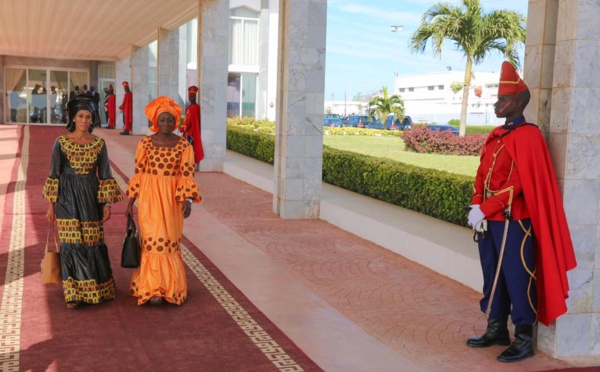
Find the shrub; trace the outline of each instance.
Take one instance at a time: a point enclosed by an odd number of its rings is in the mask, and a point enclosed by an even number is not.
[[[414,128],[414,129],[404,134],[403,138],[407,149],[420,153],[433,153],[449,155],[479,155],[488,136],[484,134],[474,134],[463,137],[458,136],[448,131],[444,132],[433,132],[429,130],[424,126]]]
[[[460,123],[460,120],[458,119],[452,119],[448,121],[448,124],[456,127],[459,127]]]
[[[275,140],[273,135],[258,132],[244,127],[245,126],[227,125],[227,149],[231,150],[270,164],[274,164],[274,150]]]
[[[446,221],[466,227],[465,214],[462,207],[469,204],[474,180],[470,177],[436,170],[422,168],[387,159],[380,158],[339,150],[323,146],[323,180],[333,185],[409,209]],[[275,136],[256,131],[247,125],[227,125],[227,148],[270,164],[274,163]]]
[[[469,204],[474,180],[470,177],[436,170],[422,168],[387,159],[373,157],[335,149],[324,146],[323,157],[323,181],[373,198],[422,213],[455,224],[466,226],[464,206]]]

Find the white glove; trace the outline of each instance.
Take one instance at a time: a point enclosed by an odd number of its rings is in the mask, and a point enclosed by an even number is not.
[[[483,233],[487,231],[487,221],[485,220],[481,220],[475,224],[474,229],[476,232]]]
[[[475,228],[475,225],[482,220],[484,220],[485,216],[481,210],[480,209],[480,205],[473,205],[470,207],[472,207],[468,215],[468,222],[469,226]]]

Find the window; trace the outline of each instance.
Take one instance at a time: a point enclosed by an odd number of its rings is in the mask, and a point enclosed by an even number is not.
[[[189,69],[197,69],[197,42],[198,22],[197,18],[195,18],[189,22],[182,27],[184,30],[187,39],[186,44],[186,62]]]
[[[432,91],[433,89],[434,91],[434,86],[428,86],[428,90]]]
[[[399,92],[405,92],[405,88],[399,88]]]
[[[409,87],[408,90],[410,92],[414,92],[414,87]]]
[[[74,86],[81,87],[85,84],[89,84],[89,74],[87,70],[71,70],[46,67],[36,68],[24,68],[7,66],[5,70],[5,77],[4,86],[8,108],[4,118],[5,122],[22,123],[67,124],[67,112],[65,108],[70,95],[74,95]]]
[[[259,41],[258,18],[258,13],[247,8],[243,7],[231,9],[230,24],[230,64],[236,65],[258,67],[259,63]]]
[[[255,117],[257,78],[257,74],[235,73],[229,73],[228,78],[228,82],[227,95],[228,99],[227,106],[227,117]]]
[[[438,89],[441,90],[445,89],[444,88],[444,85],[438,85]]]

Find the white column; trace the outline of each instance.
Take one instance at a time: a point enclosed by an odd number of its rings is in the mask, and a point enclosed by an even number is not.
[[[133,118],[132,133],[144,135],[147,134],[148,120],[144,112],[145,107],[149,102],[149,73],[149,47],[147,45],[143,47],[133,47],[131,61],[132,77],[130,83],[130,87],[133,97]],[[117,106],[123,101],[117,101]],[[123,92],[123,86],[119,87]]]
[[[222,172],[226,150],[226,119],[228,59],[229,15],[229,0],[199,0],[198,31],[198,86],[200,90],[201,122],[201,132],[205,158],[200,163],[200,172]]]
[[[570,296],[567,302],[569,311],[549,327],[538,325],[538,350],[559,358],[577,356],[600,355],[600,236],[599,232],[600,168],[600,127],[597,120],[600,103],[600,32],[596,22],[600,17],[600,0],[534,0],[529,0],[529,11],[526,73],[535,76],[540,92],[534,101],[538,122],[550,124],[544,128],[547,134],[549,146],[559,182],[563,190],[564,203],[578,262],[577,268],[569,272]],[[552,80],[551,101],[548,100],[548,84]],[[553,73],[549,60],[554,53]],[[538,15],[546,15],[546,20],[537,19]],[[553,38],[555,41],[555,51],[551,51]],[[530,83],[528,76],[525,82]]]
[[[123,81],[128,81],[130,84],[132,80],[131,57],[128,57],[123,59],[119,60],[115,63],[116,68],[116,72],[114,88],[115,97],[117,110],[116,115],[116,128],[120,130],[124,129],[123,117],[122,113],[118,110],[118,106],[122,103],[124,96],[124,92],[122,84]]]
[[[180,85],[181,78],[185,79],[185,69],[180,69],[180,47],[179,28],[172,30],[168,30],[163,28],[159,28],[158,35],[158,52],[157,61],[158,69],[157,73],[158,77],[158,96],[166,96],[172,98],[181,106],[185,106],[185,96],[180,95]]]
[[[278,82],[275,159],[274,212],[286,219],[319,218],[321,191],[323,140],[323,122],[327,0],[280,0]]]

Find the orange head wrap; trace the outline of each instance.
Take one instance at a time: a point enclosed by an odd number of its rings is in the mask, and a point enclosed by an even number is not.
[[[188,89],[188,93],[196,94],[199,90],[200,89],[196,86],[190,86]]]
[[[528,90],[528,87],[520,77],[511,63],[505,60],[502,65],[499,84],[498,89],[498,96],[510,95],[514,95],[524,91]]]
[[[167,112],[173,115],[175,122],[173,129],[174,130],[179,127],[182,107],[177,104],[170,98],[165,96],[161,96],[150,102],[145,108],[145,113],[147,117],[152,123],[151,131],[156,132],[158,131],[158,116],[162,113]]]
[[[129,85],[130,84],[126,81],[123,81],[122,84],[124,87],[128,87]]]

